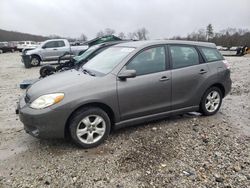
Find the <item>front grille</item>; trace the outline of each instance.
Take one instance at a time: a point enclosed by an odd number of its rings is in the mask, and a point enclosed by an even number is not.
[[[29,103],[30,99],[30,97],[26,94],[24,99],[26,103]]]

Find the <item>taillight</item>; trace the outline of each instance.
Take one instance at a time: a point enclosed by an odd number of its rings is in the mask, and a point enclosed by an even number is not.
[[[223,60],[223,62],[227,69],[230,69],[230,66],[227,60]]]

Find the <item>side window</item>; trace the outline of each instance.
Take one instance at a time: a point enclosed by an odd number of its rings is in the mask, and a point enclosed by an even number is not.
[[[192,46],[170,45],[170,51],[172,59],[172,65],[174,69],[176,68],[180,68],[190,66],[199,64],[199,56],[197,50],[193,47]]]
[[[52,41],[45,44],[46,49],[47,48],[53,48],[57,47],[56,42],[54,41]]]
[[[132,60],[127,66],[126,64],[126,69],[131,70],[136,70],[136,73],[139,77],[139,75],[143,75],[147,74],[154,73],[166,70],[165,55],[165,48],[163,47],[155,47],[153,48],[152,48],[145,50],[139,54],[134,58]]]
[[[218,52],[218,50],[214,48],[200,47],[201,50],[205,56],[208,62],[216,61],[221,60],[223,60],[224,59],[222,55]]]
[[[57,41],[57,47],[64,47],[65,45],[64,41]]]

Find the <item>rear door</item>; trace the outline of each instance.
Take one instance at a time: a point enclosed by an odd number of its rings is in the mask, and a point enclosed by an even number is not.
[[[69,46],[68,48],[63,40],[59,40],[61,41],[57,41],[57,46],[56,50],[57,54],[56,52],[57,59],[60,55],[61,56],[66,52],[70,52]]]
[[[169,45],[169,50],[171,58],[172,76],[172,110],[175,110],[199,105],[200,97],[196,96],[201,96],[204,91],[204,85],[206,81],[210,74],[210,71],[208,67],[197,48],[195,46],[187,45],[179,45],[175,44],[173,45]]]
[[[139,53],[134,57],[129,62],[124,68],[130,70],[136,70],[136,78],[129,78],[125,80],[117,80],[117,88],[121,120],[125,120],[133,118],[137,118],[143,116],[162,112],[169,111],[171,106],[171,72],[168,68],[168,64],[165,62],[168,58],[166,54],[164,46],[158,46],[145,49]]]

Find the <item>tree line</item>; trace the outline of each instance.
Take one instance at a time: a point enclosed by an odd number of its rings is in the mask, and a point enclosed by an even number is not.
[[[62,37],[58,35],[54,35],[44,36],[36,35],[25,33],[18,32],[14,31],[8,31],[0,29],[0,42],[5,41],[34,41],[38,42],[50,39],[62,38],[66,38],[70,41],[87,41],[88,39],[88,37],[83,33],[78,37],[73,37],[75,38],[69,37]],[[124,32],[120,32],[116,34],[116,32],[114,29],[108,28],[107,28],[96,33],[96,37],[102,37],[106,35],[115,35],[122,39],[144,40],[145,40],[149,39],[148,35],[149,33],[147,29],[143,27],[139,29],[138,29],[133,32],[130,32],[126,34]]]
[[[9,41],[38,41],[36,42],[43,41],[49,39],[49,37],[39,36],[40,35],[35,35],[24,33],[13,31],[8,31],[0,29],[0,42]]]
[[[208,24],[206,28],[202,28],[197,31],[187,34],[188,35],[184,37],[176,36],[171,38],[171,39],[180,40],[187,40],[208,42],[212,42],[219,46],[229,47],[236,46],[250,46],[250,31],[247,29],[228,28],[217,32],[214,31],[212,24]]]
[[[250,46],[250,31],[247,29],[228,28],[220,31],[219,32],[215,32],[212,24],[208,24],[206,28],[202,28],[197,31],[190,33],[183,37],[179,36],[175,36],[169,39],[181,40],[204,41],[212,42],[218,45],[227,47],[238,46],[243,46],[245,45]],[[48,39],[63,38],[57,35],[43,36],[35,35],[24,33],[12,31],[8,31],[0,29],[0,41],[22,41],[26,40],[37,41],[43,41]],[[108,28],[101,30],[96,33],[96,37],[101,37],[107,35],[115,35],[122,39],[135,40],[149,40],[149,31],[144,27],[143,27],[131,32],[126,33],[122,32],[116,32],[114,29]],[[78,37],[73,38],[65,37],[71,41],[87,41],[88,37],[83,33]]]
[[[133,32],[123,33],[125,32],[120,32],[116,33],[115,29],[107,28],[96,33],[96,37],[102,37],[108,35],[115,35],[120,38],[124,40],[124,39],[133,40],[147,40],[150,38],[148,37],[149,31],[145,28],[143,27],[138,29]],[[87,41],[88,38],[83,32],[78,39],[77,37],[75,40],[86,41]]]
[[[122,39],[128,39],[132,40],[130,39],[137,40],[147,40],[150,38],[148,37],[149,31],[145,28],[143,27],[138,29],[133,32],[128,32],[127,34],[123,32],[121,32],[117,33],[117,36]],[[102,31],[97,32],[96,37],[101,37],[107,35],[115,35],[116,33],[117,32],[113,29],[107,28],[104,30],[100,30]]]

